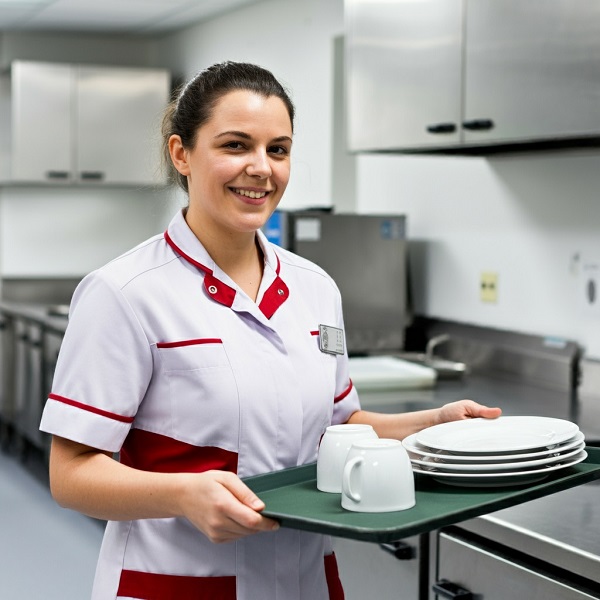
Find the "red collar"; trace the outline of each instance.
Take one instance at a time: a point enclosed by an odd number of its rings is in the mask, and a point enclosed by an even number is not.
[[[208,295],[216,301],[230,308],[232,307],[237,293],[235,289],[215,277],[212,270],[194,259],[183,251],[172,239],[166,230],[164,236],[166,241],[175,252],[191,264],[195,266],[205,274],[204,281],[204,287]],[[276,254],[277,261],[276,272],[277,276],[271,285],[265,292],[262,299],[259,304],[259,308],[266,318],[270,319],[280,306],[286,301],[289,296],[289,289],[279,275],[280,271],[280,263],[279,258]]]

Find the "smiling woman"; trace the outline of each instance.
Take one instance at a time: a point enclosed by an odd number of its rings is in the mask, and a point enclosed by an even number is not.
[[[185,86],[166,114],[163,123],[163,140],[165,156],[171,166],[171,176],[190,195],[185,221],[220,267],[252,298],[256,299],[263,272],[262,250],[255,240],[255,231],[261,228],[278,205],[289,181],[294,111],[293,105],[286,92],[269,71],[249,64],[227,63],[211,67],[197,76]]]
[[[282,101],[275,97],[265,97],[249,91],[230,92],[217,102],[212,119],[198,129],[193,149],[185,149],[180,135],[170,135],[169,148],[173,164],[179,173],[187,177],[189,202],[186,220],[191,228],[203,243],[207,237],[219,238],[243,233],[253,242],[255,231],[263,225],[278,205],[289,180],[292,137],[290,118]]]
[[[278,204],[289,180],[294,110],[288,96],[270,72],[253,65],[226,63],[204,70],[185,87],[164,120],[164,145],[176,180],[189,193],[189,206],[176,214],[165,233],[152,238],[84,278],[76,290],[41,428],[53,435],[50,463],[51,490],[59,504],[108,521],[94,585],[93,600],[179,598],[241,600],[283,597],[290,600],[343,600],[343,593],[329,537],[287,530],[261,514],[265,506],[241,478],[315,462],[321,437],[330,424],[369,423],[381,437],[401,437],[442,421],[499,414],[467,400],[433,410],[401,415],[377,415],[360,410],[358,395],[350,379],[348,357],[342,341],[334,352],[318,338],[322,329],[343,332],[342,302],[336,283],[318,266],[268,242],[260,229]]]

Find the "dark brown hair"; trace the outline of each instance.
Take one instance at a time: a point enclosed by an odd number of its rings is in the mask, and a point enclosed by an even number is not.
[[[295,112],[293,104],[287,92],[270,71],[253,64],[228,61],[214,65],[200,72],[180,88],[176,98],[168,106],[163,118],[162,127],[163,158],[171,181],[179,185],[184,191],[188,192],[187,178],[176,170],[171,161],[168,147],[169,139],[172,135],[179,135],[184,148],[191,149],[195,146],[197,130],[210,119],[216,103],[225,95],[233,91],[246,90],[267,97],[276,96],[283,101],[287,109],[293,129],[294,116]]]

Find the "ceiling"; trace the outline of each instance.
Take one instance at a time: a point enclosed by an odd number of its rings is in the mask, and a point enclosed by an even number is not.
[[[255,3],[261,0],[0,0],[0,31],[51,31],[138,34],[167,33],[232,10],[241,6]]]

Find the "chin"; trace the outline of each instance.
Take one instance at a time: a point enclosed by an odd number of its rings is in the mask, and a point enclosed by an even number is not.
[[[240,231],[247,232],[255,231],[262,228],[265,224],[270,216],[271,212],[265,213],[256,214],[252,215],[247,215],[239,221],[238,225]]]

